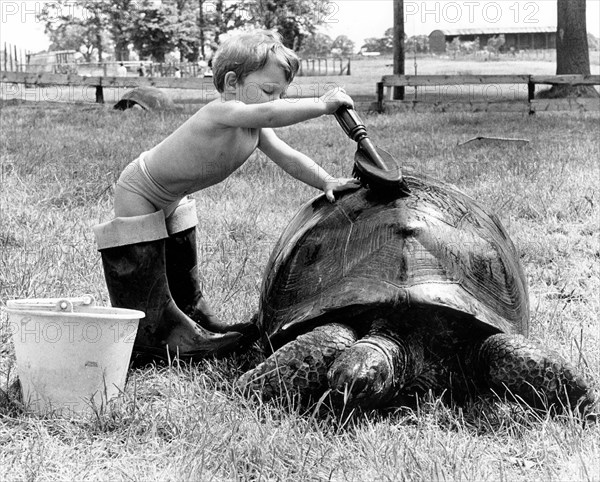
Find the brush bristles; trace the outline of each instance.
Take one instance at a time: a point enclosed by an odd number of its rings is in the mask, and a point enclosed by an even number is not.
[[[409,195],[411,192],[405,180],[390,182],[391,181],[378,180],[362,173],[360,171],[355,164],[352,171],[352,176],[360,181],[363,186],[378,195],[385,196],[395,196],[400,197]]]

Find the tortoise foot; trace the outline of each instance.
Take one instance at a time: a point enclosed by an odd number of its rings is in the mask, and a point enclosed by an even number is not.
[[[556,411],[567,409],[575,410],[583,414],[597,411],[599,400],[597,390],[570,364],[558,354],[520,335],[497,334],[490,337],[483,342],[478,355],[479,366],[484,370],[483,377],[493,390],[522,400],[533,407],[542,408],[553,406]]]
[[[300,336],[279,349],[258,366],[242,375],[238,381],[238,386],[245,392],[253,392],[258,394],[264,401],[276,398],[298,394],[301,400],[305,401],[317,396],[327,388],[327,372],[334,360],[341,353],[357,339],[357,335],[353,329],[342,324],[332,323],[317,328]]]

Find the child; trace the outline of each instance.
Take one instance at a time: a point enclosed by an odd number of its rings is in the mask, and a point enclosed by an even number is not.
[[[197,264],[195,229],[197,222],[195,203],[187,195],[222,181],[242,165],[257,148],[294,177],[324,192],[330,201],[334,202],[334,193],[359,187],[357,180],[333,178],[307,156],[295,150],[278,138],[272,128],[290,125],[336,111],[342,105],[353,107],[352,99],[342,91],[334,92],[320,98],[286,99],[281,98],[298,70],[298,59],[294,52],[284,47],[276,34],[260,31],[228,39],[219,49],[213,62],[214,83],[221,96],[202,108],[172,134],[126,167],[116,184],[114,205],[116,220],[94,227],[112,306],[139,309],[147,314],[140,324],[134,346],[134,353],[159,357],[174,356],[193,358],[222,354],[232,350],[245,337],[255,336],[256,328],[250,323],[228,325],[218,320],[209,308],[201,292]]]

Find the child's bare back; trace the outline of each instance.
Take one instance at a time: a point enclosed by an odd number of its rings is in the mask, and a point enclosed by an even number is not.
[[[355,180],[342,179],[338,180],[330,176],[311,159],[292,148],[278,138],[272,128],[293,124],[335,111],[341,105],[352,105],[351,99],[341,90],[317,99],[280,99],[289,83],[277,78],[278,67],[270,61],[264,69],[250,74],[248,78],[257,81],[259,86],[269,86],[269,94],[262,94],[258,103],[246,103],[248,84],[237,80],[221,96],[204,107],[166,139],[136,160],[137,165],[119,179],[115,196],[115,215],[120,216],[134,216],[164,209],[167,217],[172,207],[184,196],[222,181],[245,162],[257,147],[290,174],[300,180],[327,193],[329,198],[333,201],[333,192],[357,187]],[[136,182],[147,187],[135,188]],[[149,179],[136,179],[138,175]]]
[[[161,205],[146,192],[134,192],[129,186],[136,182],[136,175],[142,175],[139,168],[125,180],[126,174],[122,175],[115,192],[115,215],[118,217],[144,214],[164,208],[166,216],[177,201],[186,195],[208,187],[222,181],[244,163],[258,146],[259,129],[227,126],[216,122],[210,112],[214,110],[210,104],[201,109],[180,127],[160,143],[142,155],[148,177],[165,190],[165,205]],[[216,99],[213,103],[222,102]]]
[[[218,109],[218,105],[206,105],[172,134],[145,155],[146,164],[150,174],[169,191],[182,196],[203,189],[220,182],[225,179],[245,162],[256,149],[259,141],[259,129],[255,128],[229,126],[215,121],[214,111]],[[223,102],[216,99],[213,104]]]

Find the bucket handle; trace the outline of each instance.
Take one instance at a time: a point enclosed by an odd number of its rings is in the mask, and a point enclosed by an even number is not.
[[[66,298],[57,300],[55,305],[58,311],[67,312],[73,312],[74,306],[93,306],[95,303],[95,298],[91,295],[85,295],[78,298]]]

